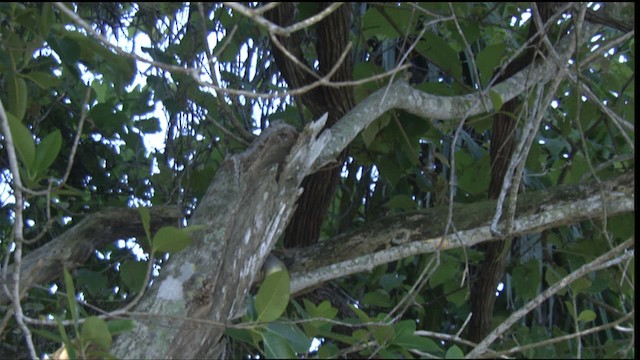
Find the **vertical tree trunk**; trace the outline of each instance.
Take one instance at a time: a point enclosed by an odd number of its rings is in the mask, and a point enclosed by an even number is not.
[[[285,233],[284,244],[286,248],[309,246],[316,243],[319,237],[324,220],[340,179],[339,176],[343,162],[347,155],[346,150],[341,153],[336,162],[305,178],[302,184],[304,192],[298,200],[297,207]],[[319,77],[325,76],[336,66],[348,45],[350,28],[350,5],[344,4],[316,25],[316,48],[319,64]],[[300,96],[302,103],[310,109],[315,119],[328,112],[327,129],[354,107],[354,96],[352,87],[330,87],[324,86]],[[301,87],[312,83],[318,79],[304,71],[275,46],[271,47],[280,71],[290,87]],[[279,25],[287,25],[294,21],[293,6],[284,3],[266,14],[269,19]],[[348,54],[330,80],[334,82],[342,82],[352,80],[352,58]],[[300,45],[300,39],[291,39],[279,38],[284,47],[301,62],[306,64]],[[322,3],[321,7],[326,8],[330,3]]]
[[[503,250],[511,242],[504,240],[488,243],[478,248],[486,254],[484,260],[474,272],[477,277],[471,287],[471,310],[473,314],[469,324],[469,340],[479,342],[491,331],[491,324],[495,302],[495,295],[498,283],[503,276],[506,263],[506,254],[509,249]],[[502,109],[495,115],[493,123],[490,154],[491,162],[491,178],[489,188],[489,199],[498,199],[505,176],[508,166],[513,153],[515,142],[517,123],[515,114],[519,107],[520,101],[517,97],[504,104]],[[535,55],[535,49],[531,47],[507,67],[504,72],[496,81],[500,82],[507,79],[523,69],[534,61]],[[551,16],[552,6],[548,3],[536,2],[543,23]],[[529,39],[533,38],[538,30],[532,18],[530,25]]]

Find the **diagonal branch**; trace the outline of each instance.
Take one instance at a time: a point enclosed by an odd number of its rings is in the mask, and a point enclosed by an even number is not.
[[[372,270],[375,266],[402,259],[409,256],[474,245],[500,239],[490,231],[491,218],[496,204],[495,200],[455,206],[453,221],[457,232],[442,237],[448,213],[441,206],[411,213],[405,213],[380,220],[354,232],[336,237],[305,248],[276,252],[289,267],[292,279],[291,292],[297,293],[326,281],[355,273]],[[574,224],[583,220],[601,218],[603,206],[607,211],[607,216],[613,216],[634,211],[634,184],[635,178],[633,174],[624,174],[616,178],[599,184],[595,182],[584,185],[566,185],[543,191],[526,193],[519,196],[512,234],[516,236],[540,232],[544,230]],[[503,231],[504,222],[498,228]]]

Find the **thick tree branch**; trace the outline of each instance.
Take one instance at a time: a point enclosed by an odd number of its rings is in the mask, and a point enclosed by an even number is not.
[[[447,213],[442,206],[416,212],[403,214],[383,219],[362,229],[305,248],[290,250],[280,255],[289,266],[292,281],[291,292],[297,293],[326,281],[347,275],[370,270],[376,266],[410,256],[477,244],[498,239],[490,230],[491,217],[495,208],[495,200],[454,206],[453,222],[457,232],[443,236]],[[566,185],[547,190],[522,194],[519,198],[515,218],[513,222],[514,231],[508,235],[519,236],[601,217],[605,205],[607,217],[634,211],[634,174],[624,174],[615,179],[603,182],[600,186],[595,182],[585,185]]]
[[[117,240],[145,235],[138,209],[122,209],[118,208],[101,211],[88,216],[61,235],[23,257],[21,266],[20,293],[22,297],[34,284],[43,284],[61,277],[63,267],[72,270],[86,261],[95,249]],[[163,226],[170,225],[178,226],[183,215],[178,207],[151,207],[150,211],[152,232]],[[10,299],[5,291],[0,291],[0,304],[8,303]],[[11,288],[12,282],[13,264],[8,269],[7,283]]]
[[[504,103],[522,94],[534,86],[543,85],[554,79],[558,68],[566,66],[552,61],[546,61],[539,64],[532,64],[508,79],[488,89],[483,93],[476,93],[458,96],[439,96],[423,92],[412,87],[404,80],[400,80],[378,90],[357,105],[328,130],[321,135],[330,138],[312,171],[316,170],[335,159],[340,152],[365,128],[384,113],[393,109],[400,109],[429,120],[456,120],[465,119],[471,116],[494,111],[492,103],[486,101],[488,91],[493,91],[500,96]],[[561,58],[567,58],[575,51],[576,45],[571,36],[566,36],[558,42],[557,51]],[[583,32],[583,39],[589,39],[600,27],[588,25]]]

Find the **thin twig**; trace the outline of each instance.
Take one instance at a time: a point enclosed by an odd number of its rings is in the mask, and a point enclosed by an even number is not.
[[[12,274],[13,285],[11,291],[11,296],[13,304],[14,317],[24,336],[29,354],[34,359],[38,359],[35,349],[31,333],[23,319],[24,315],[20,300],[20,280],[22,260],[22,251],[24,236],[24,225],[23,212],[24,202],[22,189],[22,185],[16,152],[7,116],[2,102],[0,99],[0,120],[5,142],[5,147],[9,161],[9,167],[13,178],[15,203],[14,210],[14,219],[13,244],[15,245],[14,252],[14,265],[15,269]]]
[[[520,309],[513,313],[486,337],[479,343],[477,347],[467,354],[465,358],[473,358],[478,357],[485,353],[490,345],[507,331],[513,325],[528,313],[539,306],[544,301],[586,274],[616,265],[634,256],[634,250],[630,248],[633,247],[635,242],[633,237],[617,246],[611,250],[579,268],[554,284],[530,301]],[[623,254],[616,256],[622,252]]]

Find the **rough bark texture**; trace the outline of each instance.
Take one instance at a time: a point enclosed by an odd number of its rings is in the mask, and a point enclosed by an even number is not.
[[[469,324],[469,341],[480,342],[491,330],[491,323],[495,302],[496,287],[503,275],[507,259],[505,246],[510,246],[511,241],[502,240],[482,245],[478,248],[486,253],[484,260],[476,271],[476,278],[472,285],[471,292],[471,310],[473,315]],[[515,147],[517,123],[517,112],[520,102],[517,97],[504,104],[502,109],[494,116],[492,131],[490,154],[491,168],[491,176],[488,195],[490,199],[497,199],[500,193],[505,176],[513,176],[506,173]],[[525,68],[535,60],[535,49],[531,48],[526,51],[506,68],[502,75],[497,78],[497,82],[501,82],[513,76]],[[550,6],[546,3],[537,3],[543,23],[550,17]],[[538,30],[533,21],[531,21],[529,39],[533,38]]]
[[[302,184],[304,191],[298,201],[296,210],[285,233],[284,244],[286,248],[308,246],[317,242],[331,200],[336,190],[342,165],[347,153],[345,149],[339,156],[336,164],[332,164],[305,178]],[[350,6],[344,4],[316,25],[316,48],[319,64],[318,77],[326,76],[338,63],[347,46],[349,37]],[[312,112],[314,119],[328,112],[327,128],[332,126],[354,106],[353,90],[349,87],[332,87],[322,86],[300,96],[301,102]],[[318,79],[304,71],[273,44],[272,50],[279,69],[290,87],[298,88],[312,83]],[[294,4],[284,3],[268,13],[267,17],[276,24],[283,26],[290,25],[294,20]],[[299,35],[288,38],[278,38],[284,47],[302,63],[311,68],[304,59]],[[347,56],[330,80],[336,82],[352,80],[352,65],[350,56]],[[325,7],[329,4],[322,3],[320,7]]]
[[[322,282],[351,274],[368,271],[379,265],[407,257],[441,250],[499,242],[498,237],[489,230],[496,204],[496,199],[470,204],[454,205],[452,222],[456,224],[456,232],[443,237],[448,215],[446,205],[379,219],[374,223],[305,248],[290,249],[279,252],[279,256],[289,266],[292,282],[291,291],[295,293]],[[580,185],[565,185],[545,190],[521,194],[518,199],[513,232],[514,237],[535,233],[548,229],[571,225],[589,219],[601,218],[603,213],[613,216],[634,211],[634,173],[628,173],[601,183],[593,182]]]
[[[259,269],[274,243],[283,230],[297,196],[295,189],[300,180],[291,180],[281,172],[283,164],[298,135],[291,126],[275,125],[264,131],[248,150],[225,160],[191,219],[191,224],[204,226],[204,230],[193,233],[193,243],[188,250],[173,254],[160,276],[143,301],[136,307],[136,311],[147,313],[146,319],[139,319],[134,334],[119,338],[113,350],[116,356],[125,358],[217,358],[223,355],[224,346],[220,343],[225,323],[243,310],[245,296]],[[146,348],[139,348],[141,342],[152,345]],[[279,186],[286,183],[290,186]]]

